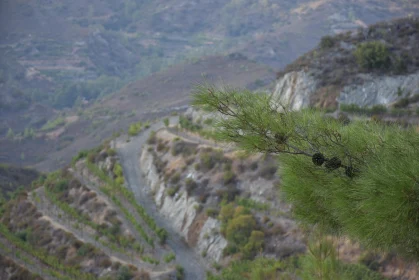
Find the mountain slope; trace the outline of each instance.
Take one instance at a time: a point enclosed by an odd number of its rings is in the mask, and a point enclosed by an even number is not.
[[[417,87],[419,80],[419,57],[415,49],[419,42],[419,18],[411,17],[372,25],[366,28],[332,37],[324,37],[318,47],[302,56],[279,73],[276,88],[274,93],[279,99],[297,109],[308,106],[317,106],[334,110],[340,104],[349,105],[354,104],[359,107],[374,106],[382,105],[386,107],[400,109],[411,107],[417,102],[416,97],[419,93]],[[378,114],[381,108],[376,107]],[[403,113],[396,110],[395,113]]]

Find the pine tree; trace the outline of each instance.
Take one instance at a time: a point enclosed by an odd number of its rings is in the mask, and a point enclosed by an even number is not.
[[[15,135],[12,129],[13,128],[9,128],[7,132],[7,136],[5,136],[9,139],[13,139]]]
[[[282,179],[281,190],[288,201],[292,203],[295,217],[304,223],[322,228],[326,232],[338,235],[343,234],[361,242],[367,247],[385,250],[394,250],[419,260],[419,135],[411,129],[404,129],[394,125],[385,126],[371,121],[355,121],[345,124],[313,109],[306,109],[299,111],[292,111],[267,94],[255,94],[249,91],[230,88],[216,88],[211,85],[201,85],[194,90],[192,105],[208,111],[220,113],[220,117],[216,123],[218,140],[232,142],[248,153],[258,152],[280,154],[279,173]]]

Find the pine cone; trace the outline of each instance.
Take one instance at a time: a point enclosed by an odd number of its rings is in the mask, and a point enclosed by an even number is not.
[[[326,168],[330,170],[334,170],[340,167],[341,167],[341,160],[338,158],[336,157],[331,158],[330,160],[326,161],[325,166]]]
[[[277,143],[280,144],[284,144],[286,142],[287,138],[284,134],[276,133],[274,136]]]
[[[323,155],[324,154],[319,153],[315,153],[312,157],[312,161],[315,165],[320,166],[324,163],[325,159]]]

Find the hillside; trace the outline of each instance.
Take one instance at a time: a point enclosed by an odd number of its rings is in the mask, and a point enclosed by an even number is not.
[[[96,103],[82,105],[78,110],[65,110],[61,112],[55,112],[41,105],[34,106],[26,114],[18,113],[9,114],[13,119],[4,119],[4,137],[0,139],[3,148],[0,153],[2,161],[17,164],[34,165],[41,170],[53,170],[60,166],[64,166],[80,149],[93,148],[99,143],[113,134],[128,129],[129,124],[135,121],[151,119],[175,109],[188,104],[190,90],[195,84],[206,80],[220,83],[224,83],[242,87],[255,88],[268,85],[274,80],[274,72],[267,67],[254,62],[238,54],[223,56],[214,56],[175,66],[146,78],[129,84],[121,90]],[[19,127],[9,136],[7,127],[12,124]],[[28,128],[28,123],[33,125]]]
[[[365,28],[331,37],[327,36],[323,38],[317,48],[307,53],[286,67],[284,71],[279,72],[274,94],[281,101],[290,104],[292,108],[297,109],[309,106],[316,106],[331,111],[338,109],[352,113],[365,113],[371,115],[385,115],[389,117],[411,117],[417,115],[417,104],[419,92],[417,86],[419,79],[419,58],[415,46],[419,44],[419,18],[412,17],[386,22],[378,23]]]
[[[157,226],[155,222],[133,198],[131,192],[122,187],[121,182],[123,178],[121,166],[116,163],[115,151],[107,145],[99,146],[87,159],[80,157],[74,161],[74,166],[65,168],[37,181],[32,191],[18,193],[12,200],[1,206],[2,215],[0,221],[0,256],[5,265],[1,267],[0,273],[11,273],[6,279],[29,279],[27,278],[9,278],[15,275],[37,275],[38,279],[172,279],[183,274],[182,270],[175,267],[176,257],[171,248],[165,245],[170,237],[166,230]]]

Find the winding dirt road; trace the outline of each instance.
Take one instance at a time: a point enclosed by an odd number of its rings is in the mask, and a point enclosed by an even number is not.
[[[183,239],[172,226],[170,221],[159,212],[153,200],[147,193],[148,188],[142,175],[139,164],[139,159],[141,151],[147,140],[151,131],[156,131],[164,127],[163,122],[158,122],[142,132],[137,136],[131,138],[130,142],[127,142],[125,137],[118,138],[116,142],[116,147],[123,169],[127,185],[133,192],[138,203],[144,207],[149,215],[155,219],[157,225],[164,228],[168,231],[169,235],[167,243],[176,254],[176,262],[184,268],[185,280],[199,280],[206,279],[205,272],[207,268],[202,259],[193,249],[189,247]],[[176,124],[178,120],[177,116],[170,118],[170,124]]]

